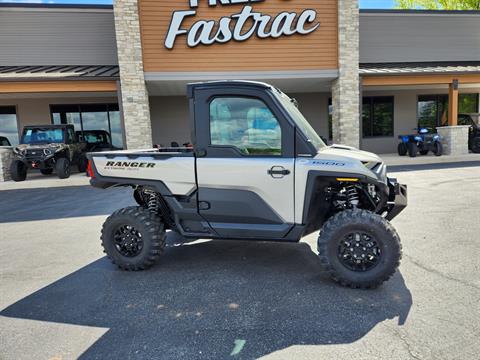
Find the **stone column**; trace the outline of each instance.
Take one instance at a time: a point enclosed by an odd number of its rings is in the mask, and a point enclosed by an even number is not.
[[[333,126],[333,139],[334,143],[352,146],[358,148],[360,144],[359,79],[359,9],[357,0],[338,0],[338,35],[339,77],[332,84]]]
[[[114,3],[114,11],[118,58],[120,71],[122,108],[123,112],[124,127],[126,142],[127,149],[152,148],[152,134],[148,93],[144,77],[140,27],[137,0],[116,0]]]
[[[11,147],[0,147],[0,182],[4,181],[8,181],[11,180],[10,167],[11,163],[13,159],[13,151]]]
[[[441,142],[443,147],[443,155],[450,155],[454,156],[459,155],[464,155],[469,153],[468,145],[469,131],[469,125],[465,126],[452,126],[438,127],[437,129],[438,133],[442,138]]]

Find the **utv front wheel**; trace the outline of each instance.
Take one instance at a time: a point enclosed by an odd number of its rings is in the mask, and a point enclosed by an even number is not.
[[[328,272],[332,279],[344,286],[355,288],[375,288],[390,278],[398,268],[401,257],[401,246],[399,237],[392,225],[381,216],[365,210],[347,210],[333,216],[325,223],[320,232],[318,240],[318,248],[321,264],[324,271]]]
[[[124,270],[136,271],[148,269],[157,262],[164,250],[165,246],[165,233],[164,226],[159,217],[146,209],[139,207],[128,207],[117,211],[107,218],[103,226],[101,238],[102,244],[104,251],[114,264]]]
[[[397,148],[399,156],[404,156],[406,155],[408,150],[406,144],[402,142],[398,144],[398,150]]]
[[[56,170],[57,176],[61,179],[69,178],[71,173],[71,168],[70,161],[66,158],[59,158],[56,163]]]
[[[27,167],[23,162],[16,160],[15,160],[11,163],[10,170],[12,179],[16,182],[20,182],[25,180],[27,175]]]
[[[418,148],[417,144],[415,143],[410,142],[409,144],[408,142],[408,153],[410,157],[415,157],[417,156]]]

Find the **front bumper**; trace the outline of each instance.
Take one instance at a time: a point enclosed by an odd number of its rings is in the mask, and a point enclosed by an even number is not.
[[[407,189],[407,185],[403,184],[399,184],[396,179],[392,178],[388,178],[389,194],[389,199],[387,203],[387,215],[384,217],[389,221],[396,217],[401,211],[403,211],[408,204]]]

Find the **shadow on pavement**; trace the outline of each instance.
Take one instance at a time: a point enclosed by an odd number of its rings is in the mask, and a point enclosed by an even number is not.
[[[306,243],[294,244],[245,242],[211,241],[168,248],[160,264],[148,271],[136,273],[119,271],[105,257],[88,265],[21,300],[2,311],[1,316],[109,328],[107,332],[81,356],[86,359],[154,358],[171,359],[206,359],[229,358],[236,343],[239,353],[233,358],[252,359],[295,345],[310,345],[351,343],[364,336],[381,321],[397,317],[400,325],[405,322],[412,304],[412,298],[401,274],[397,274],[379,289],[368,291],[345,289],[330,282],[319,270],[318,258]]]
[[[116,209],[128,206],[135,205],[131,188],[120,188],[105,190],[97,189],[89,185],[84,186],[76,186],[6,190],[0,191],[0,223],[42,220],[101,215],[109,215]]]
[[[423,164],[396,165],[388,165],[388,172],[399,172],[418,171],[429,170],[452,169],[457,168],[480,167],[480,161],[465,161],[461,162],[449,162],[445,163]]]

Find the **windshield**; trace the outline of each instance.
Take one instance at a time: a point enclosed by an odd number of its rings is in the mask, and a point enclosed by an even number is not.
[[[64,143],[64,132],[62,128],[35,128],[33,129],[25,129],[23,133],[21,143],[24,144],[30,144],[51,143]]]
[[[110,142],[109,137],[107,133],[99,132],[96,133],[92,132],[84,132],[83,134],[83,138],[86,143],[91,144],[110,144]]]
[[[294,103],[294,101],[285,94],[277,89],[274,89],[274,93],[281,102],[284,107],[291,116],[300,130],[307,138],[307,139],[315,148],[318,151],[326,147],[325,143],[322,140]]]

